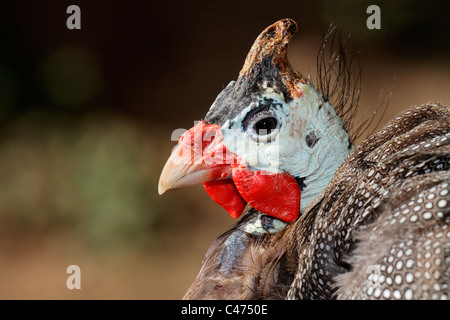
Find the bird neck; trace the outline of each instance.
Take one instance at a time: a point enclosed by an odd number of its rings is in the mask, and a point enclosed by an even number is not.
[[[302,104],[305,108],[307,120],[303,133],[302,141],[303,145],[301,149],[300,159],[295,160],[296,165],[294,176],[302,178],[304,185],[301,196],[301,202],[300,213],[304,212],[311,202],[317,198],[324,188],[328,185],[337,169],[344,161],[353,149],[348,133],[339,117],[331,104],[323,98],[321,94],[313,87],[309,86],[308,101],[304,101]],[[313,146],[311,140],[315,140]]]

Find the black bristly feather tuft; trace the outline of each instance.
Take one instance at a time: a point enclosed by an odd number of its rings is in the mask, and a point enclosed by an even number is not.
[[[343,39],[341,27],[331,24],[327,32],[324,36],[322,42],[317,58],[317,76],[316,85],[318,89],[322,94],[325,100],[330,102],[341,119],[345,128],[349,134],[352,144],[357,139],[362,136],[371,125],[380,109],[383,109],[379,122],[383,116],[388,104],[389,100],[380,99],[379,105],[370,116],[356,124],[356,120],[357,116],[362,84],[362,63],[358,52],[349,58],[346,51],[346,46],[351,34]],[[378,122],[374,129],[378,126]]]

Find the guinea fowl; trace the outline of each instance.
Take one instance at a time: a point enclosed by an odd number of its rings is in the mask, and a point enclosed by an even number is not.
[[[184,299],[445,299],[449,298],[450,260],[449,196],[450,164],[450,107],[437,102],[410,108],[388,123],[385,127],[354,147],[348,131],[354,112],[344,111],[344,105],[353,97],[346,78],[337,84],[339,96],[334,109],[330,102],[330,84],[315,89],[310,81],[292,68],[287,59],[287,43],[298,27],[293,20],[283,19],[265,29],[255,42],[236,81],[232,81],[218,96],[203,121],[184,134],[164,167],[159,184],[159,193],[203,182],[207,193],[234,217],[243,216],[236,224],[214,241],[207,253],[198,276],[185,295]],[[324,69],[326,76],[334,72],[335,63]]]

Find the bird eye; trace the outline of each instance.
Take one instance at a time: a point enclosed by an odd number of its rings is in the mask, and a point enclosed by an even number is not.
[[[269,142],[278,132],[280,126],[278,118],[276,117],[274,113],[269,111],[264,111],[266,112],[261,112],[257,114],[251,119],[249,127],[251,129],[249,133],[254,140],[258,142]]]
[[[266,135],[271,134],[273,130],[277,129],[278,122],[276,118],[272,117],[268,117],[262,119],[255,123],[254,128],[254,129],[258,135]]]

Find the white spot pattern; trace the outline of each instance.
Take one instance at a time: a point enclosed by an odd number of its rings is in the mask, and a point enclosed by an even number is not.
[[[448,106],[425,105],[405,113],[393,122],[390,128],[373,135],[361,143],[338,170],[330,184],[322,194],[322,199],[297,221],[295,232],[309,235],[298,240],[297,246],[304,249],[298,258],[299,266],[286,298],[293,299],[442,299],[450,296],[450,210],[449,206],[450,156],[450,111]],[[320,270],[330,270],[328,276],[317,272],[313,265]],[[431,120],[428,126],[420,126],[424,118]],[[324,232],[332,237],[319,236]],[[323,221],[327,221],[327,228],[323,227]]]

